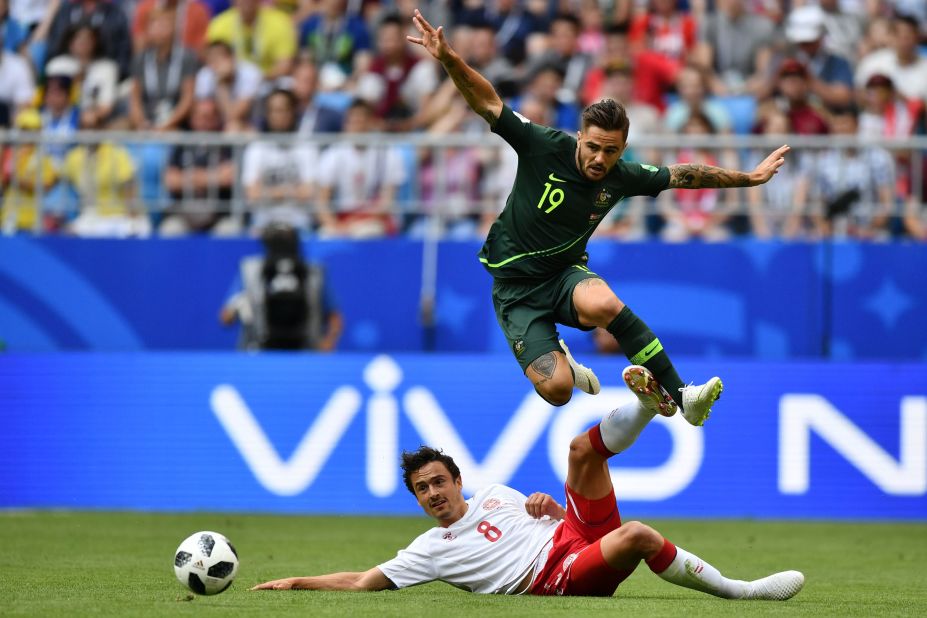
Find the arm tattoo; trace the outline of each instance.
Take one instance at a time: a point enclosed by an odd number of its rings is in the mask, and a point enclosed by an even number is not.
[[[486,106],[487,90],[495,96],[495,92],[490,83],[468,66],[455,63],[444,64],[446,71],[472,110],[473,110],[493,127],[498,119]]]
[[[551,379],[554,375],[558,360],[555,352],[548,352],[532,362],[530,366],[536,372],[544,378],[535,384],[536,385]]]
[[[720,188],[743,187],[751,186],[749,175],[742,172],[711,166],[699,164],[676,164],[669,166],[670,176],[670,188],[687,188],[691,189],[704,188]]]

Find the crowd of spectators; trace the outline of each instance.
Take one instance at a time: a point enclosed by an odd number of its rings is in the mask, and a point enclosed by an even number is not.
[[[427,232],[423,216],[440,211],[444,233],[458,238],[478,238],[503,205],[518,163],[466,104],[436,63],[405,41],[415,7],[445,29],[454,48],[492,83],[510,106],[534,121],[575,132],[582,107],[605,96],[624,102],[631,114],[628,158],[648,163],[697,162],[749,170],[760,152],[714,146],[723,135],[836,136],[831,148],[796,149],[774,183],[745,191],[669,191],[655,201],[623,203],[599,229],[602,236],[718,241],[737,236],[815,238],[836,235],[868,239],[911,238],[927,241],[927,171],[922,150],[907,146],[911,137],[925,134],[927,84],[927,2],[917,0],[380,0],[0,0],[0,127],[55,138],[37,147],[22,139],[3,148],[0,164],[3,231],[59,231],[88,236],[124,236],[257,233],[269,223],[282,222],[321,236],[362,238]],[[416,148],[364,142],[365,133],[485,134],[487,147]],[[171,144],[169,136],[194,132],[251,136],[234,148],[210,139]],[[685,135],[705,146],[656,149],[642,143],[641,136]],[[98,131],[99,143],[70,145],[66,140],[81,130]],[[313,135],[344,134],[344,140],[322,148],[313,143]],[[899,140],[897,149],[867,145],[870,139]],[[135,143],[124,135],[140,131],[148,136]],[[235,196],[241,196],[245,216],[236,215]],[[149,139],[164,131],[164,142]]]

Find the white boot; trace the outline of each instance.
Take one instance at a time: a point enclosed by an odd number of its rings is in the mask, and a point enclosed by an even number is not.
[[[574,377],[574,383],[577,388],[584,392],[593,395],[600,393],[600,383],[597,377],[592,370],[577,362],[573,357],[562,338],[559,342],[567,359],[569,364],[573,371]]]
[[[748,583],[749,587],[744,599],[757,600],[770,600],[783,601],[789,599],[802,590],[805,582],[804,575],[800,572],[792,570],[774,574]]]
[[[720,396],[723,390],[723,385],[719,377],[713,377],[703,385],[689,385],[679,389],[682,394],[682,415],[691,425],[702,426],[709,415],[713,404]]]

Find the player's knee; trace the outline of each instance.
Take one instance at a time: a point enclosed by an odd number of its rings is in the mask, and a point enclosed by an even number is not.
[[[652,528],[638,521],[631,521],[622,524],[618,531],[624,538],[624,542],[630,548],[643,557],[648,557],[659,551],[663,545],[663,537]]]
[[[593,297],[589,298],[583,303],[581,319],[586,323],[595,324],[608,324],[617,316],[623,306],[621,301],[611,292],[598,294]]]
[[[549,403],[555,406],[562,406],[569,402],[572,396],[574,386],[572,380],[566,379],[561,379],[557,380],[550,380],[539,385],[534,386],[539,395]]]
[[[551,351],[539,357],[532,362],[526,371],[526,376],[531,380],[540,396],[552,405],[561,406],[570,401],[574,386],[574,380],[572,372],[562,352],[556,351]]]
[[[587,460],[591,457],[596,457],[601,459],[601,455],[598,454],[593,447],[587,433],[583,433],[573,438],[570,444],[569,451],[569,462],[573,465],[577,465]]]

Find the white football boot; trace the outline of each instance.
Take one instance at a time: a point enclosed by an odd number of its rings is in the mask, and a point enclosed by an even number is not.
[[[720,396],[723,390],[721,378],[714,377],[704,384],[684,386],[679,389],[682,395],[682,415],[691,425],[701,426],[709,416],[713,404]]]
[[[791,598],[801,591],[805,582],[804,575],[798,571],[791,570],[774,574],[748,583],[748,590],[743,598],[750,600],[770,600],[783,601]]]
[[[627,386],[638,398],[642,406],[649,411],[669,417],[674,415],[677,410],[677,405],[668,392],[654,377],[648,369],[642,366],[632,365],[623,369],[622,376]]]
[[[571,354],[564,340],[560,339],[559,342],[567,359],[569,364],[573,371],[575,387],[582,391],[591,395],[597,395],[600,391],[600,384],[599,380],[592,370],[577,362]]]

